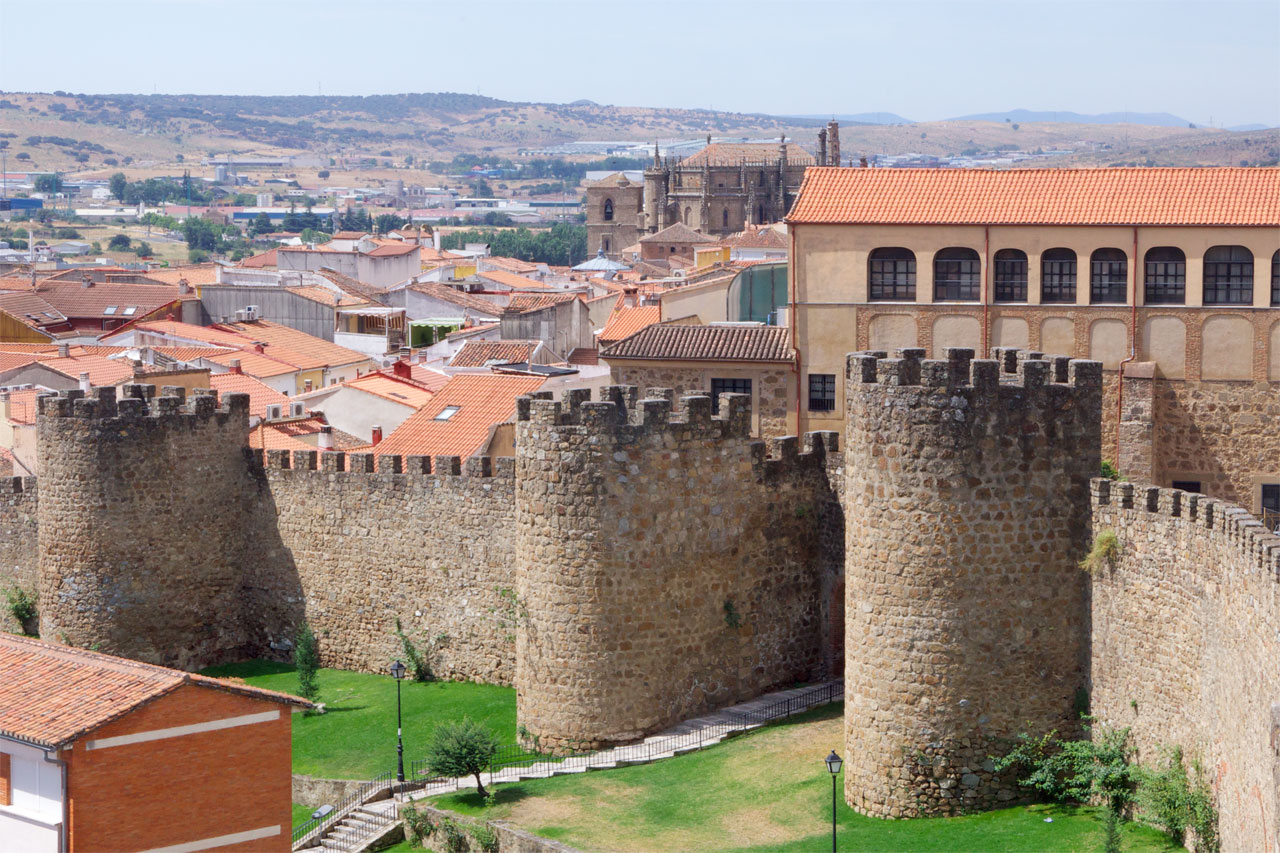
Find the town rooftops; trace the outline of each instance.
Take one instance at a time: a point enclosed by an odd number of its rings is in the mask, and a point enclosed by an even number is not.
[[[476,278],[484,280],[516,290],[547,290],[549,286],[543,283],[519,274],[500,269],[476,272]]]
[[[689,325],[674,323],[663,323],[646,327],[602,352],[599,356],[604,359],[632,359],[710,361],[794,362],[789,330],[784,327],[744,325]]]
[[[261,345],[261,354],[297,369],[306,370],[360,363],[368,360],[368,356],[280,324],[265,320],[219,324],[207,327],[173,321],[150,321],[134,324],[133,329],[139,332],[150,333],[172,339],[219,347],[227,347],[255,352],[257,345]],[[240,353],[225,353],[217,357],[223,359],[242,357]],[[256,375],[277,375],[254,373],[246,365],[245,370]],[[102,337],[109,337],[123,330],[117,330]]]
[[[546,380],[540,376],[486,374],[461,374],[453,377],[432,399],[428,404],[405,420],[396,430],[373,449],[378,454],[409,455],[413,454],[471,456],[484,448],[495,425],[509,421],[514,417],[517,397],[537,391]]]
[[[798,197],[785,221],[792,224],[983,224],[1040,225],[1193,225],[1280,226],[1280,169],[1231,167],[972,170],[968,169],[879,169],[818,167],[807,169]]]
[[[656,233],[640,238],[639,243],[688,244],[702,244],[719,242],[714,238],[697,231],[682,223],[678,222]]]
[[[601,347],[619,341],[648,326],[661,321],[661,309],[659,305],[625,307],[620,304],[612,313],[598,336]],[[619,304],[627,297],[618,297]]]
[[[209,376],[212,390],[216,391],[220,398],[229,393],[245,393],[249,395],[249,414],[254,417],[265,418],[267,407],[271,405],[280,405],[287,408],[290,401],[286,395],[250,376],[243,373],[229,372]]]
[[[728,143],[721,142],[710,144],[679,163],[680,167],[700,167],[704,165],[715,167],[736,166],[745,163],[773,162],[779,159],[780,148],[785,147],[788,165],[811,165],[816,161],[811,154],[794,143]]]
[[[524,361],[541,346],[541,342],[536,340],[473,340],[465,342],[449,362],[449,367],[479,367]]]
[[[188,684],[303,708],[312,707],[310,702],[294,696],[76,648],[18,636],[0,633],[0,735],[48,749],[59,748],[149,702]]]
[[[443,284],[432,282],[422,282],[408,285],[407,289],[420,293],[457,306],[478,315],[490,317],[498,317],[503,310],[502,306],[490,300],[461,291]]]
[[[375,371],[344,383],[346,387],[359,389],[368,393],[409,407],[416,410],[431,400],[432,392],[429,388],[413,379],[398,376],[391,372]]]
[[[565,302],[571,301],[578,298],[577,294],[569,293],[527,294],[517,293],[512,296],[505,309],[505,313],[527,313],[540,310]]]

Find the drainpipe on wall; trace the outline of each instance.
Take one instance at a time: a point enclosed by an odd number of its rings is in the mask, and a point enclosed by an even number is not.
[[[1120,450],[1121,446],[1120,425],[1123,412],[1124,387],[1123,383],[1125,366],[1136,359],[1136,321],[1138,270],[1138,229],[1135,225],[1133,232],[1132,290],[1130,301],[1131,308],[1130,327],[1130,333],[1131,351],[1129,356],[1121,361],[1119,365],[1117,411],[1117,430],[1114,465],[1119,469],[1120,463]]]
[[[982,281],[982,295],[983,311],[981,345],[981,358],[987,358],[989,351],[989,313],[990,293],[989,282],[992,274],[991,270],[990,255],[989,226],[984,226],[984,275]]]

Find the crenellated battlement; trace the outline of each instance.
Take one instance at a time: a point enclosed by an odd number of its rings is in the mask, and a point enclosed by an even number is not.
[[[852,386],[878,385],[890,388],[909,386],[930,389],[954,390],[967,388],[979,393],[995,393],[1004,388],[1034,391],[1053,386],[1084,390],[1090,393],[1100,392],[1102,381],[1101,362],[1057,356],[1046,356],[1042,353],[1011,348],[996,348],[994,359],[975,359],[973,348],[945,348],[945,359],[925,359],[923,348],[900,348],[892,359],[885,350],[854,353],[847,356],[846,377]]]
[[[129,384],[119,387],[102,387],[93,389],[90,395],[79,389],[64,390],[54,394],[41,395],[37,400],[37,415],[48,418],[74,418],[88,420],[116,419],[121,420],[153,419],[174,416],[191,416],[207,418],[215,415],[248,414],[250,402],[249,395],[244,393],[230,393],[223,395],[220,407],[217,393],[210,389],[197,389],[188,400],[186,389],[181,386],[162,386],[160,396],[156,396],[156,386],[147,384]]]
[[[566,390],[562,401],[554,401],[548,392],[523,396],[517,400],[517,421],[541,425],[576,427],[599,432],[616,432],[635,436],[646,431],[676,430],[742,438],[749,437],[751,428],[751,396],[743,394],[724,394],[720,396],[722,414],[714,416],[711,397],[707,395],[687,395],[676,400],[672,388],[648,388],[645,399],[639,399],[637,385],[609,385],[598,388],[598,398],[592,401],[589,389]]]
[[[515,457],[492,457],[479,455],[466,458],[454,455],[378,455],[367,452],[269,449],[251,448],[248,452],[251,465],[256,470],[365,474],[388,474],[422,476],[459,476],[477,478],[498,478],[513,479],[515,475]]]
[[[1280,535],[1273,533],[1259,520],[1246,510],[1234,504],[1204,495],[1171,488],[1137,485],[1127,482],[1115,482],[1102,478],[1094,478],[1090,485],[1091,503],[1095,511],[1104,507],[1142,512],[1168,519],[1179,519],[1189,526],[1215,532],[1237,549],[1252,563],[1276,582],[1280,582]]]

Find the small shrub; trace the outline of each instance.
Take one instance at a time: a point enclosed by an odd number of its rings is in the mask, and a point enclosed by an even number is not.
[[[1122,481],[1126,479],[1115,465],[1108,460],[1103,459],[1101,465],[1100,476],[1109,480],[1116,481]]]
[[[1078,564],[1082,569],[1090,574],[1095,574],[1105,566],[1109,568],[1114,568],[1115,562],[1119,555],[1120,549],[1118,537],[1113,529],[1108,528],[1099,532],[1095,538],[1090,553]]]
[[[28,625],[36,619],[38,613],[36,597],[17,585],[14,585],[5,590],[5,596],[9,613],[25,634],[28,629]]]
[[[731,599],[726,599],[723,604],[724,618],[726,625],[731,629],[735,630],[741,627],[742,623],[742,618]]]
[[[1194,832],[1196,853],[1215,853],[1218,849],[1217,816],[1210,787],[1204,779],[1198,763],[1193,766],[1194,782],[1189,778],[1182,751],[1178,746],[1164,751],[1161,761],[1155,767],[1141,770],[1136,800],[1144,817],[1164,831],[1178,844],[1183,844],[1188,828]]]
[[[471,835],[481,851],[484,853],[498,853],[499,847],[499,840],[496,831],[486,823],[482,823],[472,826]]]
[[[477,783],[477,792],[482,798],[488,795],[479,775],[489,766],[497,750],[498,742],[491,730],[465,717],[461,722],[442,723],[434,729],[427,747],[427,763],[429,772],[434,775],[449,777],[473,776]]]
[[[429,682],[435,680],[433,665],[435,652],[447,642],[448,636],[440,633],[429,645],[425,651],[421,650],[415,642],[404,632],[400,619],[395,620],[395,634],[400,639],[403,651],[413,680],[420,682]]]
[[[1096,798],[1103,800],[1109,809],[1121,814],[1131,805],[1139,771],[1130,761],[1128,742],[1129,729],[1094,729],[1086,725],[1085,730],[1091,739],[1064,741],[1053,731],[1039,737],[1020,734],[1012,750],[1003,757],[995,759],[995,772],[1003,772],[1011,768],[1020,768],[1018,783],[1043,794],[1053,801],[1086,803]]]
[[[437,826],[443,836],[445,849],[450,853],[467,853],[469,847],[466,834],[454,820],[442,817]]]
[[[1106,809],[1104,824],[1104,853],[1121,853],[1120,815],[1112,809]]]
[[[300,695],[313,702],[319,698],[319,689],[317,681],[317,675],[320,663],[317,640],[308,623],[304,621],[301,625],[296,636],[294,657],[299,683]]]
[[[401,816],[405,821],[408,831],[410,844],[414,847],[424,847],[423,840],[432,836],[436,828],[428,813],[420,810],[411,803],[404,806],[401,810]]]

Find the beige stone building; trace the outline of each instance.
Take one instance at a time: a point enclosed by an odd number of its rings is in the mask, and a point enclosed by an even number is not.
[[[1003,346],[1102,360],[1107,373],[1102,453],[1142,479],[1211,493],[1255,510],[1280,511],[1280,169],[904,170],[812,168],[787,220],[793,241],[789,324],[800,359],[799,430],[841,429],[843,356],[849,351],[920,346],[936,358],[946,346],[974,347],[981,356]]]

